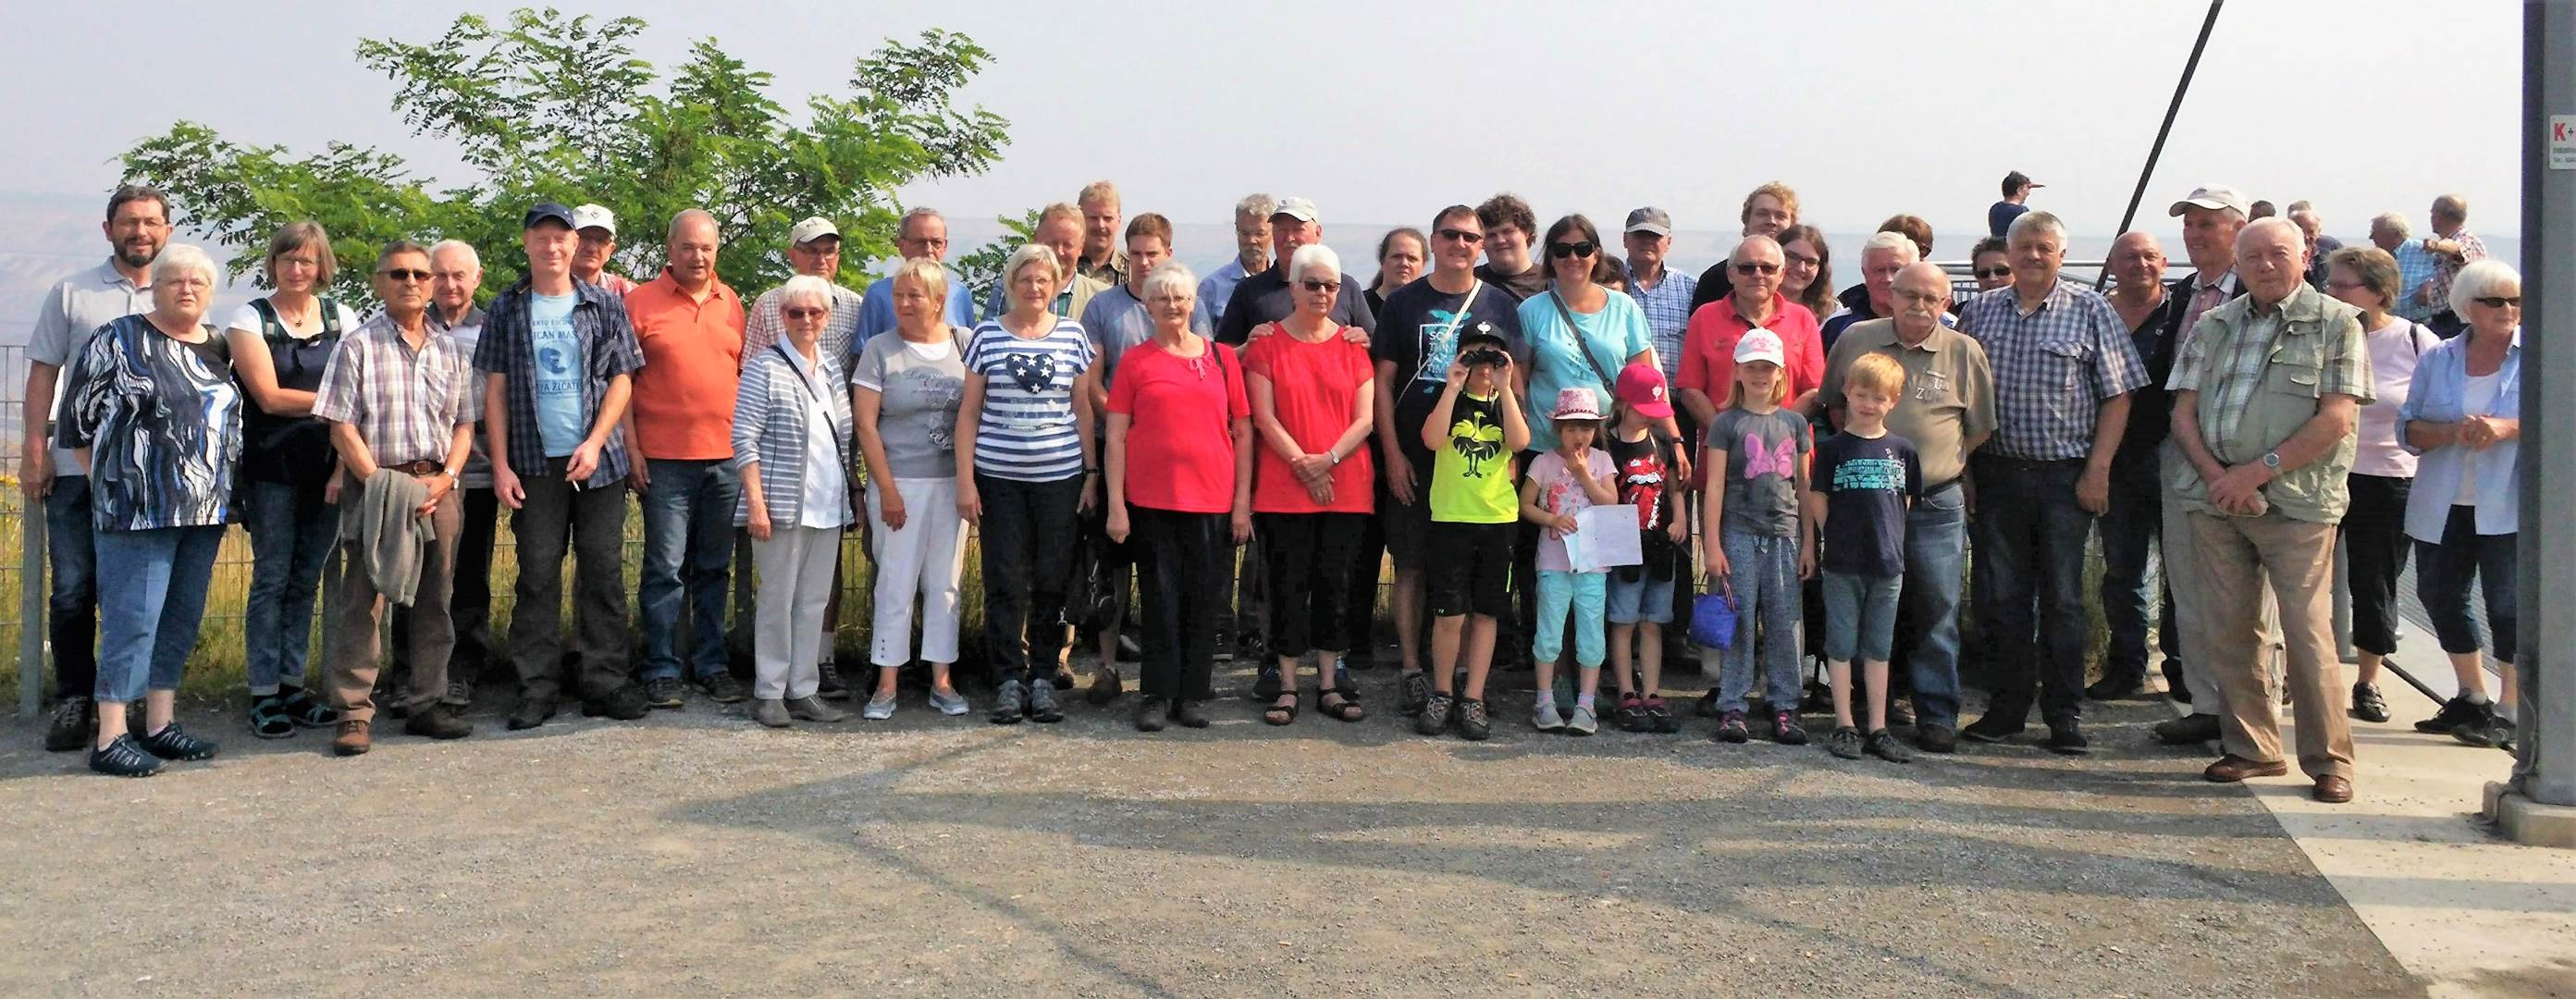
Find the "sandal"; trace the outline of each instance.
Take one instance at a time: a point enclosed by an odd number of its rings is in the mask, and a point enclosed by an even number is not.
[[[1276,697],[1285,700],[1285,704],[1275,703],[1265,708],[1263,719],[1265,723],[1274,726],[1286,726],[1294,723],[1299,713],[1300,707],[1299,699],[1292,693],[1283,692]]]
[[[1338,686],[1317,689],[1316,697],[1317,709],[1321,714],[1346,723],[1354,723],[1365,719],[1365,710],[1359,702],[1359,697],[1355,688],[1347,689]]]
[[[297,727],[284,709],[284,700],[279,694],[256,696],[250,706],[249,717],[250,727],[254,735],[263,739],[284,739],[294,735]]]

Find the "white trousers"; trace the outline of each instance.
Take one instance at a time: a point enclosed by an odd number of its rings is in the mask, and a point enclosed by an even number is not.
[[[758,577],[756,596],[754,697],[765,699],[813,697],[821,681],[818,659],[822,638],[821,630],[843,529],[778,526],[768,540],[751,541]]]
[[[866,491],[875,569],[871,661],[880,668],[906,666],[913,658],[911,639],[916,596],[921,603],[920,659],[931,663],[954,664],[958,658],[960,593],[965,523],[956,513],[957,483],[954,478],[900,479],[893,480],[907,514],[902,528],[890,530],[884,525],[878,479],[870,479]]]

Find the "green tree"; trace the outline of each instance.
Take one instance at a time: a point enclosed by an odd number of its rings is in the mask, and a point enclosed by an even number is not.
[[[397,155],[336,142],[302,157],[281,146],[240,144],[188,120],[134,146],[122,157],[128,180],[157,184],[172,195],[179,222],[236,251],[235,275],[253,269],[269,235],[285,223],[310,217],[325,225],[344,261],[372,261],[375,247],[394,239],[460,238],[483,251],[487,295],[519,278],[518,227],[527,205],[540,200],[602,204],[618,214],[624,234],[612,268],[635,276],[658,273],[663,257],[661,222],[685,207],[707,208],[722,224],[719,274],[750,294],[775,285],[791,272],[782,252],[794,221],[817,214],[835,220],[845,236],[844,281],[857,282],[870,259],[892,255],[902,184],[984,172],[1008,141],[1005,120],[980,108],[960,109],[951,100],[993,57],[965,36],[935,29],[856,58],[846,94],[808,96],[797,115],[771,96],[772,78],[726,53],[714,38],[699,40],[665,85],[629,43],[646,28],[641,19],[568,16],[550,8],[516,10],[501,23],[465,14],[435,41],[361,40],[357,59],[398,84],[392,105],[415,134],[451,147],[476,176],[456,184],[416,178]],[[344,267],[332,292],[350,301],[369,301],[365,265]]]
[[[995,219],[1005,227],[1004,233],[975,251],[948,262],[960,280],[971,292],[971,300],[981,310],[1001,281],[1001,272],[1010,255],[1033,238],[1043,210],[1032,208],[1020,217],[999,216]]]

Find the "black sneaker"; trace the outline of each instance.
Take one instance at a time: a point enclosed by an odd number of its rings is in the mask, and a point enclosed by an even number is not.
[[[584,717],[606,717],[613,720],[628,721],[641,720],[652,710],[647,706],[642,686],[629,682],[596,696],[584,698],[580,709]]]
[[[748,699],[749,692],[746,686],[729,672],[717,672],[698,679],[697,686],[702,695],[719,704],[735,704]],[[843,700],[847,696],[845,689]]]
[[[850,691],[840,674],[835,661],[827,661],[818,664],[819,680],[816,695],[826,700],[847,700],[851,695]],[[733,703],[742,700],[746,695],[738,695],[732,700],[719,703]]]
[[[89,767],[93,772],[116,777],[149,777],[158,773],[162,765],[160,759],[143,749],[130,733],[118,736],[105,747],[93,747],[89,757]]]
[[[557,699],[552,695],[533,695],[522,693],[519,702],[506,721],[506,729],[516,731],[536,728],[552,717],[557,712]]]
[[[1400,675],[1399,713],[1407,717],[1417,717],[1424,710],[1430,691],[1427,675],[1423,670],[1404,670]]]
[[[1246,699],[1261,703],[1268,703],[1277,700],[1282,690],[1282,675],[1274,658],[1256,669],[1256,680]]]
[[[1417,733],[1426,736],[1437,736],[1442,734],[1449,725],[1456,703],[1452,695],[1444,692],[1432,691],[1426,694],[1423,706],[1415,715],[1415,729]]]
[[[1771,728],[1771,736],[1776,744],[1796,746],[1808,744],[1809,738],[1794,712],[1783,710],[1773,712],[1773,724]]]
[[[1471,741],[1484,741],[1490,737],[1491,728],[1486,703],[1479,699],[1460,699],[1457,703],[1456,729],[1462,738]]]
[[[1864,750],[1867,754],[1892,763],[1909,763],[1914,755],[1888,729],[1882,728],[1868,734],[1864,741]]]
[[[1959,734],[1975,741],[1989,743],[2002,743],[2023,732],[2026,727],[2024,723],[2005,714],[1990,711],[1989,713],[1962,729]]]
[[[2086,688],[2084,697],[2097,701],[2125,700],[2136,696],[2143,691],[2143,677],[2130,675],[2108,676]]]
[[[1186,728],[1201,729],[1209,727],[1210,719],[1206,712],[1206,702],[1185,699],[1172,702],[1169,712],[1170,718]]]
[[[1044,724],[1050,724],[1062,721],[1064,717],[1058,705],[1055,693],[1055,684],[1048,680],[1038,680],[1029,686],[1026,712],[1029,720]]]
[[[1143,694],[1138,698],[1133,717],[1133,724],[1139,732],[1159,732],[1165,728],[1169,709],[1164,698],[1158,695]]]
[[[2161,671],[2167,682],[2167,696],[2176,703],[2190,705],[2193,699],[2187,684],[2183,665],[2178,657],[2168,656],[2162,662]]]
[[[1724,714],[1718,709],[1719,691],[1713,686],[1698,699],[1696,710],[1701,717],[1721,718]]]
[[[1948,726],[1934,725],[1918,725],[1916,736],[1917,745],[1923,752],[1946,755],[1955,753],[1957,749],[1957,732]]]
[[[1833,756],[1844,759],[1857,760],[1863,756],[1861,735],[1856,728],[1848,726],[1838,726],[1829,733],[1825,741],[1825,747]]]
[[[151,754],[165,760],[178,761],[196,761],[210,758],[218,752],[218,744],[186,733],[175,720],[156,733],[150,733],[136,741],[140,747]]]
[[[2435,716],[2414,723],[2415,731],[2427,734],[2444,734],[2465,723],[2483,720],[2475,705],[2470,704],[2463,696],[2455,696],[2443,704]]]
[[[45,749],[50,752],[66,752],[93,746],[96,719],[94,702],[88,697],[68,697],[58,700],[50,717],[44,741]],[[98,751],[93,749],[94,759]]]
[[[2515,721],[2499,715],[2490,714],[2483,724],[2467,724],[2454,728],[2450,733],[2454,739],[2466,745],[2512,751],[2517,730]]]
[[[437,740],[450,740],[470,736],[473,731],[472,725],[464,719],[458,710],[443,704],[430,704],[412,713],[405,723],[405,733]]]
[[[322,728],[335,726],[339,719],[338,712],[315,700],[306,688],[281,687],[283,713],[296,725],[305,728]]]
[[[644,698],[648,707],[656,709],[677,709],[683,707],[685,686],[677,677],[663,677],[649,680],[644,683]]]
[[[2053,752],[2065,755],[2082,755],[2089,752],[2090,742],[2082,732],[2078,721],[2072,718],[2049,725],[2050,732],[2044,747]]]
[[[1027,699],[1026,688],[1021,681],[1015,679],[1004,682],[997,691],[995,702],[987,718],[993,724],[1018,724],[1025,715]]]
[[[1717,741],[1733,744],[1741,744],[1749,741],[1749,732],[1743,711],[1727,711],[1722,715],[1717,729],[1712,738]]]
[[[284,698],[278,694],[256,696],[252,699],[248,715],[249,727],[255,737],[263,739],[282,739],[294,736],[296,729],[295,723],[286,715],[284,708]]]
[[[407,666],[396,665],[381,670],[370,699],[375,703],[384,706],[383,713],[392,718],[399,719],[406,717],[407,709],[404,703],[405,695],[409,688],[409,670]]]
[[[1658,696],[1644,698],[1644,710],[1653,732],[1660,734],[1678,734],[1681,729],[1681,724],[1671,711],[1664,699]]]
[[[1367,671],[1375,669],[1377,665],[1373,652],[1365,648],[1348,651],[1342,658],[1342,665],[1350,670]]]

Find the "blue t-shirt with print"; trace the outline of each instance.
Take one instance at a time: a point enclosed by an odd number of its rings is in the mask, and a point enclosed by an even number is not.
[[[535,415],[541,442],[547,457],[565,457],[571,455],[587,434],[584,424],[584,395],[587,379],[587,351],[570,318],[578,301],[578,294],[555,296],[530,295],[531,343],[537,370],[534,386]]]
[[[1821,534],[1821,569],[1843,574],[1887,578],[1903,575],[1908,504],[1922,491],[1921,471],[1916,449],[1908,439],[1889,431],[1868,439],[1847,432],[1827,438],[1815,446],[1810,488],[1825,495],[1826,515]]]

